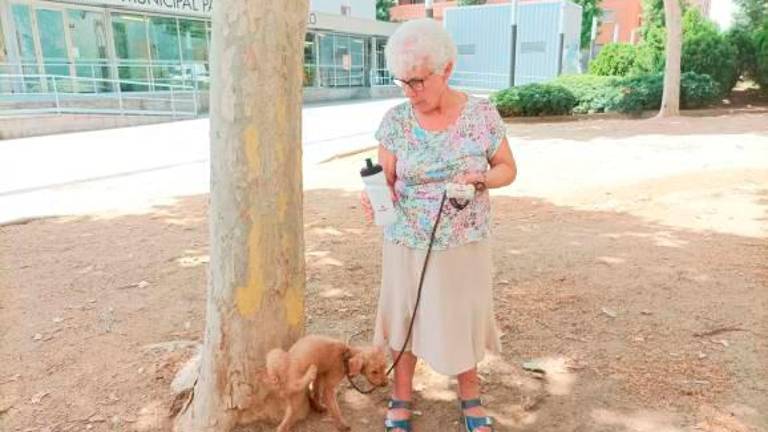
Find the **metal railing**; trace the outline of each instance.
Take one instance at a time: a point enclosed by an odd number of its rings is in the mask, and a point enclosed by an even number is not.
[[[377,69],[372,69],[370,72],[370,80],[371,86],[391,86],[395,85],[391,74],[388,69],[384,68]]]
[[[97,78],[92,77],[88,78],[43,74],[0,74],[0,115],[21,115],[47,113],[64,114],[101,114],[170,116],[174,118],[196,116],[200,113],[200,99],[198,89],[193,86],[153,83],[153,91],[126,91],[122,89],[131,86],[147,86],[148,82]]]
[[[154,91],[157,85],[162,92],[166,88],[162,85],[173,85],[192,86],[200,90],[208,90],[210,80],[208,62],[200,61],[188,62],[174,61],[119,60],[115,61],[105,59],[85,61],[47,60],[41,63],[35,62],[0,63],[0,74],[33,75],[52,75],[66,77],[72,76],[81,79],[81,92],[95,92],[97,80],[116,79],[127,81],[139,82],[135,90],[140,91]],[[129,92],[135,89],[129,85],[122,89]],[[85,85],[86,79],[92,80],[90,85]]]

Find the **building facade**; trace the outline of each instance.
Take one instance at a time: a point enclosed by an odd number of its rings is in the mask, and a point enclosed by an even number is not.
[[[603,15],[601,19],[601,23],[596,41],[598,48],[608,43],[614,42],[627,43],[636,43],[640,41],[640,37],[639,30],[642,24],[642,0],[603,0],[601,4],[603,11]],[[699,9],[703,16],[709,16],[711,9],[711,0],[687,0],[690,5]]]
[[[23,90],[34,91],[46,86],[43,76],[70,77],[64,81],[71,91],[89,92],[110,91],[118,81],[121,91],[157,91],[172,85],[192,86],[203,89],[208,87],[211,31],[211,14],[214,0],[0,0],[0,76],[23,77]],[[398,25],[375,20],[375,0],[312,0],[305,46],[305,86],[312,88],[344,88],[367,87],[385,82],[383,47]]]
[[[596,41],[597,48],[611,42],[634,43],[640,40],[639,29],[642,23],[642,0],[602,0],[600,7],[604,10]],[[425,16],[424,0],[399,0],[398,5],[389,10],[393,21],[405,21]],[[445,9],[457,5],[457,1],[439,0],[434,0],[434,18],[442,20]],[[688,0],[689,4],[700,9],[704,16],[709,16],[711,8],[711,0]],[[512,0],[488,0],[486,4],[508,3]],[[520,0],[520,3],[536,2],[542,0]]]

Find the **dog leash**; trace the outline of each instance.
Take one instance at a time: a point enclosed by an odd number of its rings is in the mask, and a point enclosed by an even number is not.
[[[399,362],[407,347],[411,337],[416,315],[421,299],[422,289],[426,271],[436,235],[436,232],[443,212],[443,208],[447,197],[447,192],[444,191],[442,197],[437,216],[431,232],[431,236],[420,277],[417,293],[417,297],[412,316],[410,320],[408,331],[403,346],[395,360],[386,373],[387,376],[391,374]],[[344,364],[347,380],[354,389],[363,394],[370,394],[377,388],[372,386],[369,390],[364,390],[354,383],[350,374],[348,362],[349,358],[345,354]],[[452,204],[461,210],[467,205],[465,204],[460,207],[452,202]]]

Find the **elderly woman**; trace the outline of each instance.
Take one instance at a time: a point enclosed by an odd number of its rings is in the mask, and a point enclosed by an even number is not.
[[[415,317],[412,338],[395,369],[393,390],[385,423],[386,431],[407,432],[411,430],[410,409],[413,376],[417,358],[424,359],[436,372],[457,377],[462,421],[467,432],[487,432],[493,430],[480,401],[480,391],[476,367],[487,351],[499,353],[500,344],[493,311],[489,189],[507,186],[516,178],[516,166],[505,136],[505,126],[495,108],[486,100],[452,89],[448,83],[454,68],[457,50],[449,34],[436,21],[424,19],[404,23],[389,40],[385,51],[390,72],[409,100],[387,112],[376,135],[380,143],[379,158],[396,202],[397,221],[385,227],[383,248],[382,281],[373,343],[389,347],[395,359],[405,342],[416,299],[420,275],[438,213],[443,212],[433,241],[433,249],[424,278],[421,302]],[[464,207],[446,202],[439,208],[447,183],[473,184],[476,188],[475,197]],[[370,203],[364,199],[366,212],[370,218]]]

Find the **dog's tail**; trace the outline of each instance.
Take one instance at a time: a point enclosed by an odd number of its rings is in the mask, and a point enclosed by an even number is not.
[[[274,350],[269,351],[266,357],[266,377],[269,382],[274,385],[284,385],[287,379],[287,373],[289,358],[287,352],[279,348],[272,349]]]
[[[316,378],[318,369],[316,365],[312,363],[308,368],[304,375],[298,381],[291,383],[289,390],[292,393],[296,393],[307,390],[309,386]]]

